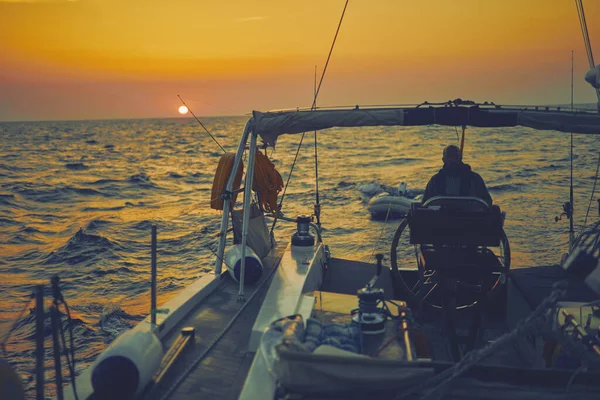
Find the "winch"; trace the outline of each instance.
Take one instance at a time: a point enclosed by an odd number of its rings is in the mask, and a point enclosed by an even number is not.
[[[384,289],[373,287],[382,271],[382,264],[383,254],[376,254],[377,264],[377,274],[369,281],[365,287],[357,291],[357,295],[359,302],[359,307],[351,312],[353,316],[353,321],[359,324],[363,334],[370,335],[379,334],[385,332],[385,310],[383,306],[384,296]]]
[[[310,230],[311,216],[301,215],[296,218],[297,227],[297,231],[292,235],[291,244],[294,246],[302,246],[306,247],[310,246],[314,246],[315,240],[314,235],[310,233],[309,228]]]

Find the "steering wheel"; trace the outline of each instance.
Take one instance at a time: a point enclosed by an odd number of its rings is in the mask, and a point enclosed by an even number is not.
[[[390,258],[396,298],[405,300],[411,304],[437,309],[442,309],[442,303],[438,291],[440,284],[440,275],[438,270],[426,270],[421,261],[419,245],[410,244],[409,240],[410,234],[409,218],[405,217],[400,223],[392,241]],[[509,241],[503,229],[502,231],[500,245],[493,251],[485,247],[477,247],[478,251],[492,251],[499,261],[498,266],[491,271],[488,276],[475,275],[471,276],[466,275],[455,279],[458,294],[456,304],[456,310],[467,308],[476,304],[482,296],[477,294],[482,292],[484,301],[490,300],[499,294],[506,281],[510,266],[510,252]]]

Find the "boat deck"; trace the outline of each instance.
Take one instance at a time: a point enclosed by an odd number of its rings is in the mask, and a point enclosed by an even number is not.
[[[228,274],[224,274],[218,288],[188,315],[163,342],[166,349],[172,344],[183,327],[194,327],[196,331],[193,343],[173,366],[165,377],[144,398],[153,400],[172,399],[182,400],[203,398],[237,400],[253,362],[254,353],[248,352],[248,346],[252,330],[272,280],[273,272],[281,260],[286,247],[279,247],[263,261],[265,269],[261,281],[255,285],[246,287],[245,302],[238,302],[238,285]],[[332,317],[323,311],[335,311],[335,317],[348,318],[350,310],[356,306],[355,290],[373,274],[374,266],[366,263],[339,259],[331,259],[323,287],[326,291],[317,291],[305,294],[315,298],[313,317]],[[540,290],[540,297],[551,289],[551,285],[540,284],[542,280],[536,275],[550,273],[552,282],[565,277],[561,269],[550,267],[539,267],[510,274],[515,288],[523,297],[523,292],[531,294],[530,286],[535,281]],[[443,327],[433,321],[424,321],[420,326],[429,343],[433,363],[451,362],[452,357]],[[478,345],[493,341],[509,328],[503,315],[494,314],[484,316],[484,328]],[[523,358],[519,356],[531,345],[515,343],[516,354],[500,353],[501,365],[523,367]],[[389,270],[385,269],[382,277],[377,284],[389,289]],[[513,302],[516,292],[509,289],[510,309],[517,307]],[[569,292],[582,297],[581,287],[574,285]],[[540,367],[539,360],[530,360],[528,367]],[[527,298],[525,302],[531,308],[535,307],[535,301]],[[454,395],[463,396],[467,395],[457,387]],[[347,278],[338,280],[338,273],[343,273]],[[490,357],[489,364],[495,364],[495,357]]]
[[[165,377],[145,398],[153,400],[160,399],[175,399],[180,400],[206,398],[217,399],[237,399],[252,361],[253,354],[247,352],[249,338],[251,330],[267,292],[273,271],[278,265],[286,246],[281,246],[263,261],[264,268],[262,280],[254,285],[245,285],[245,302],[238,301],[239,284],[227,274],[223,274],[223,280],[219,287],[173,330],[173,334],[164,342],[165,348],[170,347],[183,327],[195,327],[195,336],[194,341],[171,368]]]

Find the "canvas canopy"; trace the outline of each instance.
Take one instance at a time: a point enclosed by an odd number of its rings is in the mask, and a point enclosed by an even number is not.
[[[528,110],[472,106],[434,106],[406,108],[358,108],[347,110],[320,110],[269,112],[254,111],[252,121],[254,131],[259,134],[268,145],[274,146],[279,135],[300,133],[336,127],[393,126],[444,125],[452,126],[505,127],[522,126],[536,129],[588,134],[600,134],[600,113],[579,111],[576,112],[555,110]]]

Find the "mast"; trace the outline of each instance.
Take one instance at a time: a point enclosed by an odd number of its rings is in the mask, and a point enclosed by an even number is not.
[[[573,179],[573,134],[571,131],[570,138],[570,201],[569,199],[570,205],[569,232],[569,253],[572,250],[574,242],[574,202]],[[573,112],[574,92],[573,76],[574,70],[574,52],[572,49],[571,60],[571,112]]]

